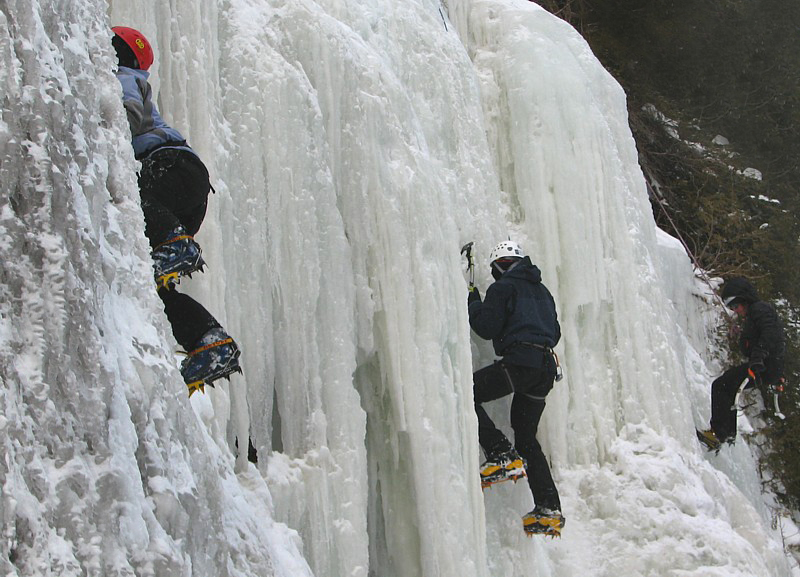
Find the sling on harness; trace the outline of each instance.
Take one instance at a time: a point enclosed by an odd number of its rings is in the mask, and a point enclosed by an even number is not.
[[[522,341],[514,343],[501,352],[503,357],[514,348],[519,346],[523,347],[532,348],[541,351],[545,354],[549,354],[553,358],[556,368],[555,382],[559,382],[563,377],[563,372],[561,368],[559,358],[555,351],[550,347],[535,343]]]

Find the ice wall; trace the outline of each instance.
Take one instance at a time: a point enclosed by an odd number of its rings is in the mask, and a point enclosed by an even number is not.
[[[709,310],[707,293],[694,281],[690,263],[681,245],[655,228],[626,113],[625,95],[572,28],[531,3],[506,0],[447,2],[481,82],[482,103],[493,161],[510,209],[510,226],[539,263],[560,307],[566,377],[551,394],[540,433],[546,444],[577,525],[572,538],[589,546],[579,551],[569,546],[548,553],[559,574],[672,574],[673,570],[702,575],[718,569],[727,574],[769,574],[786,570],[776,544],[750,534],[743,526],[771,519],[760,498],[756,468],[746,448],[739,446],[732,462],[716,463],[731,476],[717,480],[699,458],[693,428],[707,424],[709,371],[706,367]],[[522,574],[515,567],[541,563],[539,553],[511,541],[507,546],[498,530],[499,551],[490,561],[505,574]],[[512,515],[506,496],[487,495],[487,511],[498,509],[497,521]],[[712,534],[714,555],[694,554],[690,560],[674,561]],[[719,495],[742,490],[755,503],[742,508]],[[713,529],[721,515],[731,526],[722,534]]]
[[[482,82],[483,106],[489,123],[488,136],[502,189],[508,194],[512,221],[554,289],[560,304],[568,378],[559,395],[571,401],[550,412],[570,427],[558,427],[557,454],[581,465],[601,460],[625,424],[646,422],[651,428],[689,441],[693,428],[690,398],[683,393],[688,373],[675,349],[683,346],[685,335],[668,321],[672,308],[665,291],[672,275],[679,275],[685,291],[692,281],[689,261],[684,257],[677,268],[657,269],[659,245],[627,120],[624,93],[594,58],[585,43],[570,27],[526,2],[468,2],[469,14],[458,21],[464,36],[473,39],[468,48]]]
[[[294,532],[273,520],[266,483],[256,474],[234,475],[230,448],[215,430],[216,420],[205,426],[189,405],[181,381],[161,305],[155,296],[127,129],[110,50],[105,2],[31,2],[27,0],[0,5],[0,81],[3,105],[0,126],[0,420],[3,456],[0,462],[2,537],[0,544],[0,566],[4,575],[119,575],[311,575]]]
[[[196,288],[205,302],[217,303],[231,332],[243,339],[245,380],[230,389],[232,406],[244,399],[252,435],[271,483],[278,517],[299,529],[312,565],[322,574],[365,574],[370,565],[382,575],[484,573],[481,493],[466,473],[478,467],[470,393],[470,349],[458,248],[470,237],[460,235],[459,223],[470,223],[468,199],[477,204],[488,187],[496,188],[481,128],[479,101],[469,62],[455,32],[446,32],[439,8],[416,3],[400,6],[307,2],[267,4],[238,2],[210,23],[200,7],[185,3],[168,18],[154,5],[149,22],[138,20],[131,7],[113,5],[112,19],[152,27],[158,51],[182,41],[202,52],[217,47],[218,71],[199,58],[184,71],[161,75],[162,102],[203,93],[221,108],[196,122],[189,106],[163,107],[208,162],[220,193],[213,211],[218,223],[200,233],[215,275]],[[188,41],[185,22],[204,22]],[[222,391],[212,397],[217,415],[225,401]],[[214,115],[222,115],[226,131],[214,127]],[[469,527],[466,532],[452,532],[451,526]],[[431,483],[434,470],[446,476]]]
[[[690,265],[674,242],[655,230],[626,117],[624,95],[572,28],[524,0],[347,0],[113,1],[33,2],[10,1],[0,8],[5,25],[0,50],[4,105],[0,131],[2,292],[0,358],[6,458],[0,466],[4,536],[0,561],[7,573],[290,576],[633,575],[786,574],[786,564],[762,503],[754,465],[744,445],[710,465],[696,447],[691,428],[708,418],[703,313]],[[470,371],[492,360],[490,348],[469,333],[461,245],[475,240],[480,289],[489,285],[487,252],[508,234],[523,244],[540,267],[558,303],[565,338],[558,349],[567,377],[551,395],[540,433],[560,487],[568,525],[560,543],[525,539],[519,517],[533,505],[525,486],[502,487],[482,496],[475,478],[479,460]],[[208,164],[216,192],[199,239],[211,268],[181,286],[207,305],[241,344],[244,374],[188,401],[177,370],[173,339],[152,288],[131,156],[106,30],[115,23],[141,28],[156,49],[153,83],[160,108]],[[258,451],[258,465],[248,463],[244,447],[249,436]],[[499,402],[492,413],[507,426],[507,405]]]

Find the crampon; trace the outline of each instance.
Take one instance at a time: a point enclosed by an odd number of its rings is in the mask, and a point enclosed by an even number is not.
[[[539,509],[538,507],[523,517],[523,528],[527,536],[531,536],[540,534],[552,537],[560,537],[565,522],[564,518],[558,510]]]
[[[483,464],[480,474],[481,480],[481,488],[485,489],[495,484],[511,480],[515,482],[520,479],[526,477],[526,473],[523,459],[514,453],[511,460],[489,460]]]
[[[184,229],[180,227],[172,233],[168,239],[156,247],[152,253],[154,271],[157,288],[167,288],[179,282],[181,277],[188,276],[197,271],[203,272],[205,265],[199,245],[195,242],[192,236],[185,234]]]
[[[206,333],[195,349],[187,353],[187,358],[182,362],[181,371],[189,391],[189,397],[198,390],[204,393],[205,385],[213,386],[213,382],[222,378],[229,378],[232,373],[242,373],[239,363],[240,350],[232,338],[225,333],[221,328],[215,328]]]
[[[213,378],[208,378],[208,380],[201,380],[192,382],[187,384],[190,398],[194,392],[199,391],[204,394],[205,392],[205,386],[214,387],[213,381],[223,378],[230,380],[230,375],[234,373],[242,373],[242,369],[238,366],[223,374],[219,374]]]

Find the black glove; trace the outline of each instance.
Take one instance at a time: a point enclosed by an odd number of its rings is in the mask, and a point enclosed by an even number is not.
[[[469,287],[468,301],[468,305],[475,301],[481,302],[481,297],[479,291],[476,286],[473,285]]]

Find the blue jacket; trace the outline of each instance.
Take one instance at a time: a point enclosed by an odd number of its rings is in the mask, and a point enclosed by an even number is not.
[[[122,86],[123,92],[123,101],[126,111],[132,135],[132,142],[136,158],[141,160],[155,150],[164,147],[185,149],[193,152],[179,131],[169,126],[162,118],[152,100],[152,90],[148,80],[150,74],[146,71],[119,66],[116,75]]]
[[[542,367],[550,358],[541,349],[530,345],[537,345],[552,348],[560,341],[561,332],[554,301],[549,291],[541,282],[541,271],[526,257],[488,288],[484,300],[475,297],[469,304],[469,321],[472,328],[480,337],[493,341],[495,353],[508,363],[533,367]]]

